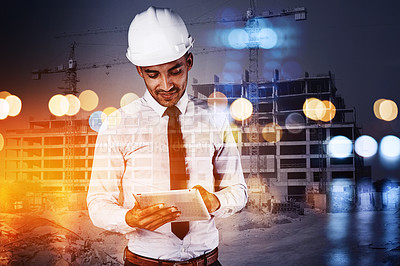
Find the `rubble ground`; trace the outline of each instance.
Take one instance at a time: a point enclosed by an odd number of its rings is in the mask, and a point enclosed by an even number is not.
[[[0,265],[121,265],[123,248],[127,245],[124,235],[108,232],[92,225],[88,215],[87,211],[65,211],[56,214],[48,212],[33,214],[0,214]]]
[[[65,211],[55,213],[49,211],[38,213],[28,213],[14,214],[0,213],[0,265],[118,265],[123,265],[123,251],[126,245],[126,240],[123,235],[106,231],[96,227],[92,224],[87,211]],[[270,228],[277,224],[291,223],[302,218],[295,215],[291,217],[283,215],[275,215],[246,209],[228,218],[215,219],[220,233],[221,244],[226,246],[241,232],[255,229]]]

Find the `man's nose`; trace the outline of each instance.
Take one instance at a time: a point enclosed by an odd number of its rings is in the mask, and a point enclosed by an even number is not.
[[[163,75],[162,78],[162,89],[165,91],[169,91],[171,88],[172,90],[173,84],[169,76],[170,75]]]

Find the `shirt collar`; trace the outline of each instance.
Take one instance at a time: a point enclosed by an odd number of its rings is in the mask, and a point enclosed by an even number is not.
[[[144,99],[155,112],[161,117],[162,117],[167,107],[160,105],[153,97],[149,92],[147,88],[143,97]],[[188,105],[188,100],[189,98],[187,92],[187,88],[184,93],[176,105],[176,106],[180,111],[183,114],[185,114],[187,105]]]

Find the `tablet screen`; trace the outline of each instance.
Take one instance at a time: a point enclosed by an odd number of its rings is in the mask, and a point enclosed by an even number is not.
[[[198,190],[196,189],[186,189],[184,190],[176,190],[157,192],[147,192],[134,194],[134,196],[139,203],[142,208],[161,203],[163,203],[167,206],[175,206],[181,212],[181,216],[175,221],[189,221],[206,220],[210,219],[210,216]]]

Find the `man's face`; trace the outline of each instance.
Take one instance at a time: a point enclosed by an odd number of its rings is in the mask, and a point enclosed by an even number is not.
[[[167,63],[153,66],[143,67],[136,66],[139,75],[143,78],[149,92],[157,102],[163,106],[168,107],[175,105],[177,103],[184,93],[186,88],[188,76],[188,71],[192,68],[193,62],[193,56],[190,52],[187,56],[183,56],[177,60]]]

